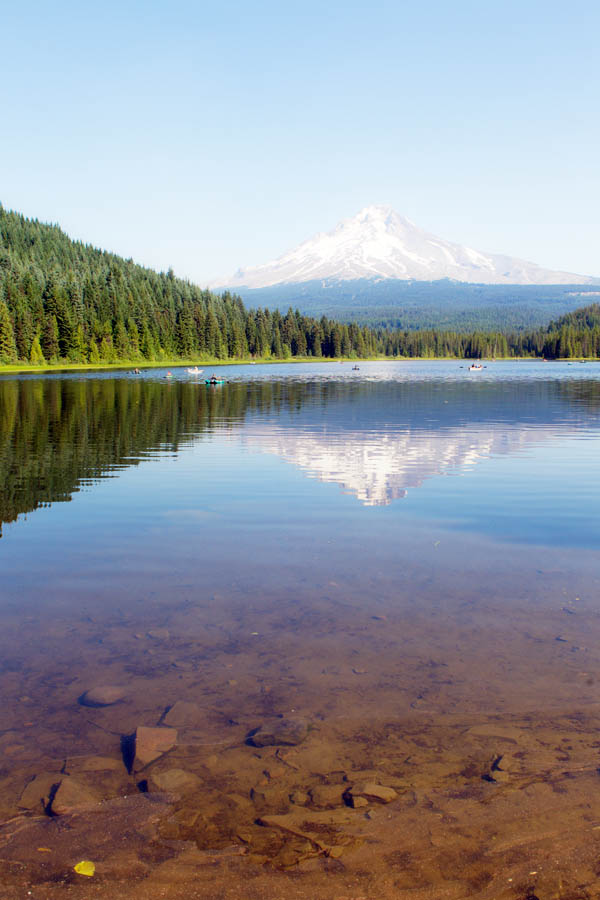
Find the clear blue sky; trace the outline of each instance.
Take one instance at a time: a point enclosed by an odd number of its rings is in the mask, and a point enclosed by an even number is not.
[[[184,0],[87,3],[37,1],[4,6],[2,17],[2,127],[0,145],[0,201],[7,207],[61,226],[72,236],[204,284],[239,267],[265,262],[370,203],[387,203],[419,225],[450,240],[529,259],[548,267],[600,276],[600,53],[600,5],[594,0],[463,0],[306,2],[188,2]]]

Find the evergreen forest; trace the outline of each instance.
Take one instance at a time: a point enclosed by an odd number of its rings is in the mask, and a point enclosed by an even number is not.
[[[0,365],[27,363],[37,365],[133,363],[140,362],[312,358],[420,357],[425,358],[539,357],[548,358],[600,357],[600,305],[596,303],[573,312],[533,332],[476,331],[464,334],[448,330],[398,330],[301,315],[297,310],[246,309],[240,297],[227,292],[219,295],[176,277],[172,271],[158,273],[119,256],[70,239],[58,226],[41,223],[0,207]]]

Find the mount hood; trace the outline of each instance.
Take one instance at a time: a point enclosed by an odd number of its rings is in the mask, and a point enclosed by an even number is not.
[[[354,217],[343,220],[330,232],[317,234],[272,262],[239,270],[230,278],[215,283],[214,287],[255,289],[287,284],[298,284],[311,281],[342,282],[363,279],[375,280],[434,281],[443,279],[474,284],[555,285],[593,284],[597,279],[565,272],[549,270],[530,262],[508,256],[486,253],[445,240],[423,230],[408,219],[397,214],[390,206],[366,206]]]

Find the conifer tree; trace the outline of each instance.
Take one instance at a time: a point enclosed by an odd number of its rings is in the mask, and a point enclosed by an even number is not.
[[[55,314],[46,315],[45,319],[41,343],[44,356],[48,362],[56,362],[59,357],[59,335],[57,322]]]
[[[29,360],[32,365],[44,365],[46,361],[43,354],[38,336],[36,335],[32,343]]]
[[[93,338],[90,340],[89,359],[89,364],[95,365],[100,363],[100,355],[98,346],[95,340]]]
[[[17,358],[17,353],[14,332],[10,314],[7,306],[4,301],[0,301],[0,362],[7,364],[16,362]]]

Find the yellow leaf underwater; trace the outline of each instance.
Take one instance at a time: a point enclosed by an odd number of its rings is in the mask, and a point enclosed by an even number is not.
[[[74,871],[79,874],[91,877],[95,874],[95,866],[94,862],[88,860],[84,860],[77,863],[74,867]]]

